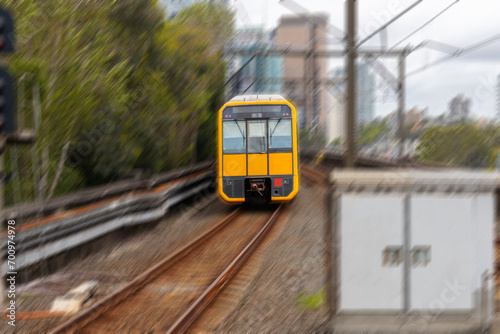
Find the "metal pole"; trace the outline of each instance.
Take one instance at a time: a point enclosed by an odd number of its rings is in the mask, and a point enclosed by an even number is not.
[[[319,118],[318,101],[317,72],[317,58],[316,54],[317,48],[317,24],[313,24],[312,29],[312,70],[312,86],[313,118],[313,133],[317,134],[319,132]]]
[[[4,311],[7,306],[8,308],[7,290],[7,286],[6,281],[7,277],[0,275],[0,305]],[[3,211],[4,207],[4,191],[3,182],[0,182],[0,212],[2,212],[0,215],[0,224],[2,225],[1,230],[6,233],[8,231],[6,218]],[[3,172],[4,168],[3,159],[4,161],[4,153],[6,148],[7,142],[7,136],[3,133],[0,137],[0,172]],[[0,67],[5,69],[5,59],[2,55],[0,58]],[[6,248],[2,251],[7,251],[9,247],[5,246]],[[7,239],[7,234],[3,237]]]
[[[356,93],[355,89],[356,85],[356,70],[355,70],[357,54],[356,53],[356,0],[347,0],[346,2],[347,22],[346,20],[347,28],[347,52],[346,56],[347,78],[347,118],[346,116],[347,124],[347,146],[346,167],[353,169],[356,155],[355,134],[355,129],[356,119],[355,115],[356,109]]]
[[[310,71],[311,73],[310,66],[310,56],[312,55],[312,51],[310,49],[310,45],[307,45],[308,50],[304,57],[303,67],[304,93],[304,108],[303,115],[305,124],[309,131],[308,135],[310,136],[312,131],[312,120],[311,113],[312,115],[311,98],[312,94],[310,94],[310,76],[311,78]]]
[[[336,189],[334,184],[328,188],[326,198],[326,204],[327,216],[325,229],[326,257],[325,261],[326,281],[326,304],[327,304],[329,320],[332,321],[336,311],[336,295],[338,278],[336,275],[338,264],[337,257],[337,225],[338,197],[336,194]]]
[[[303,86],[301,97],[302,96],[301,100],[303,101],[303,106],[302,117],[304,124],[304,128],[309,130],[307,135],[308,135],[307,141],[308,140],[309,142],[310,136],[310,131],[311,127],[309,119],[309,111],[308,84],[308,57],[307,53],[303,59],[303,79],[302,77],[303,84],[302,82]],[[299,89],[300,91],[300,87],[299,85]]]
[[[1,294],[0,299],[0,304],[3,309],[8,306],[5,298],[7,293],[6,284],[6,277],[0,275],[1,280],[0,287],[1,292],[0,293]],[[3,209],[4,203],[4,194],[3,183],[0,183],[0,210]],[[3,232],[7,231],[6,225],[7,226],[6,218],[3,213],[0,216],[0,221],[2,225],[2,230]],[[0,153],[0,171],[3,171],[3,153]],[[7,245],[5,250],[6,252],[7,250]],[[6,238],[6,236],[3,237]]]
[[[399,104],[398,111],[398,129],[397,133],[398,141],[398,159],[401,163],[404,154],[404,150],[405,134],[404,136],[405,112],[405,71],[406,51],[402,51],[398,59],[399,63],[398,67],[399,71],[398,99]]]
[[[5,232],[7,231],[7,220],[3,210],[4,208],[4,191],[3,180],[0,180],[0,210],[3,214],[0,214],[0,222],[2,225],[2,231]],[[6,276],[0,276],[1,281],[0,286],[1,293],[0,302],[1,307],[5,309],[8,305],[7,292]],[[0,172],[4,172],[4,153],[6,148],[7,142],[7,136],[4,134],[0,136]],[[7,238],[6,234],[3,238]],[[5,257],[5,262],[8,260]],[[5,251],[7,251],[7,245],[6,247]]]

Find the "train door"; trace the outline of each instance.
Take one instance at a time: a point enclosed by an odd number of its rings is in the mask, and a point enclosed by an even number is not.
[[[267,120],[249,120],[247,123],[247,129],[248,137],[247,152],[248,176],[264,176],[268,175],[268,158],[267,149],[268,145],[267,140]]]

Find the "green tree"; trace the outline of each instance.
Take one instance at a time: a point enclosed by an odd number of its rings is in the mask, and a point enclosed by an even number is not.
[[[18,51],[7,61],[18,80],[20,127],[37,129],[37,141],[33,147],[12,147],[7,150],[7,169],[14,171],[13,181],[7,185],[10,203],[45,198],[70,191],[80,187],[113,181],[136,169],[158,172],[181,166],[193,161],[198,131],[206,138],[215,138],[213,115],[221,102],[225,66],[220,49],[232,32],[232,15],[228,10],[213,4],[197,4],[180,13],[176,18],[169,20],[156,0],[125,0],[121,1],[5,0],[3,4],[15,14],[18,39]],[[203,158],[213,154],[206,145],[201,147],[208,152]]]
[[[389,134],[390,130],[390,126],[385,122],[378,123],[370,123],[362,126],[360,130],[358,142],[360,146],[368,145],[380,139]]]
[[[447,126],[435,126],[427,129],[422,136],[419,145],[417,149],[420,153],[419,160],[423,162],[437,163],[461,167],[484,168],[491,164],[490,157],[497,147],[500,133],[498,127],[481,128],[474,124],[463,123]]]
[[[326,145],[326,139],[324,135],[320,133],[314,132],[310,129],[306,127],[303,127],[299,132],[299,136],[300,146],[302,149],[313,148],[320,148]]]

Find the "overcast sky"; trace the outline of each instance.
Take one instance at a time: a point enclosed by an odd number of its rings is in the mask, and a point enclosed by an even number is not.
[[[414,106],[427,107],[430,115],[438,115],[448,110],[448,101],[461,92],[472,99],[472,110],[476,117],[494,117],[496,113],[496,79],[500,71],[500,40],[488,46],[407,77],[407,109]],[[408,45],[415,46],[425,40],[431,40],[451,45],[458,48],[463,48],[491,37],[500,34],[500,0],[460,0],[447,11],[415,35],[400,45],[401,48]],[[321,11],[330,14],[330,24],[345,30],[344,15],[344,0],[247,0],[234,0],[234,6],[237,11],[237,26],[263,25],[267,28],[276,27],[280,16],[284,14],[295,14],[302,9],[312,12]],[[412,0],[357,0],[359,13],[358,32],[360,39],[370,33],[416,1]],[[394,44],[432,18],[455,0],[424,0],[412,10],[390,26],[387,31],[389,47]],[[427,49],[422,49],[410,55],[407,62],[407,74],[447,55],[446,53]],[[377,115],[385,115],[396,107],[395,95],[385,100],[381,84],[377,92],[378,101],[376,105]],[[379,47],[381,42],[379,34],[366,43],[366,47]],[[385,61],[386,66],[396,73],[396,61]],[[331,48],[341,47],[332,40]],[[337,60],[330,65],[342,64]]]

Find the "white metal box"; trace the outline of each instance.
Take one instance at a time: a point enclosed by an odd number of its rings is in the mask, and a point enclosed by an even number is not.
[[[490,322],[493,312],[493,282],[495,202],[495,192],[500,182],[500,173],[462,171],[428,171],[406,170],[376,171],[358,170],[335,170],[330,177],[332,187],[333,261],[336,275],[336,315],[394,315],[400,318],[425,313],[435,316],[450,315],[463,315],[462,319],[473,319],[482,324]]]

